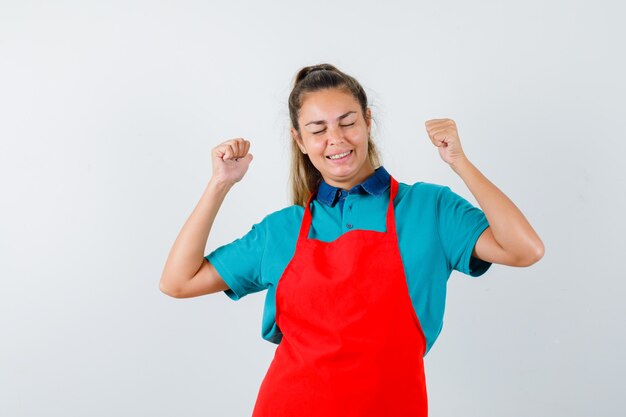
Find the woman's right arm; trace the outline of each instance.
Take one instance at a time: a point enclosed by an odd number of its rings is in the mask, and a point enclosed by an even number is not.
[[[248,153],[250,145],[249,141],[239,138],[224,142],[214,148],[211,153],[212,163],[212,176],[200,200],[183,226],[172,247],[163,270],[159,285],[159,289],[164,293],[176,298],[188,298],[223,291],[229,288],[214,267],[204,257],[205,248],[212,225],[219,209],[226,195],[235,183],[241,180],[245,174],[252,159],[252,154]]]

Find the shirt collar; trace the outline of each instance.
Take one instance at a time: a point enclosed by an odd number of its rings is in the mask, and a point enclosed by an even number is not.
[[[390,182],[390,175],[383,166],[380,166],[363,182],[355,186],[347,192],[350,194],[360,193],[362,190],[372,195],[377,196],[381,195],[389,186]],[[332,207],[336,202],[340,193],[341,189],[327,184],[322,178],[317,193],[317,200],[327,205]]]

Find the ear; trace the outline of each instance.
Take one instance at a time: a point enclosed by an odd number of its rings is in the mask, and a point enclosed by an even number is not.
[[[368,131],[368,133],[370,133],[371,125],[371,109],[368,107],[366,110],[366,112],[365,119]]]
[[[306,149],[302,140],[296,129],[292,127],[291,130],[291,134],[293,139],[297,144],[303,154],[307,154]]]

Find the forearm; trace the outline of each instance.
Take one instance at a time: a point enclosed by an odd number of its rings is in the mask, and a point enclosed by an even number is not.
[[[171,249],[162,273],[160,284],[161,288],[178,288],[193,277],[202,265],[205,249],[209,234],[216,216],[225,197],[232,185],[220,183],[212,179],[208,184],[200,200],[183,226],[176,239]]]
[[[463,158],[450,167],[461,177],[475,198],[485,214],[495,240],[506,252],[519,259],[535,258],[543,253],[543,243],[523,214],[508,197],[493,184],[467,159]]]

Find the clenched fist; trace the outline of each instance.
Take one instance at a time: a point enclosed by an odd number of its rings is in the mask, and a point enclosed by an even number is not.
[[[226,183],[231,185],[241,180],[247,171],[249,165],[253,158],[252,154],[248,153],[250,146],[250,142],[242,138],[236,138],[224,142],[216,146],[212,151],[212,171],[213,179],[219,182]]]
[[[438,147],[439,154],[444,161],[450,165],[453,165],[462,159],[467,159],[462,149],[456,125],[452,119],[433,119],[425,122],[427,132],[433,144]]]

